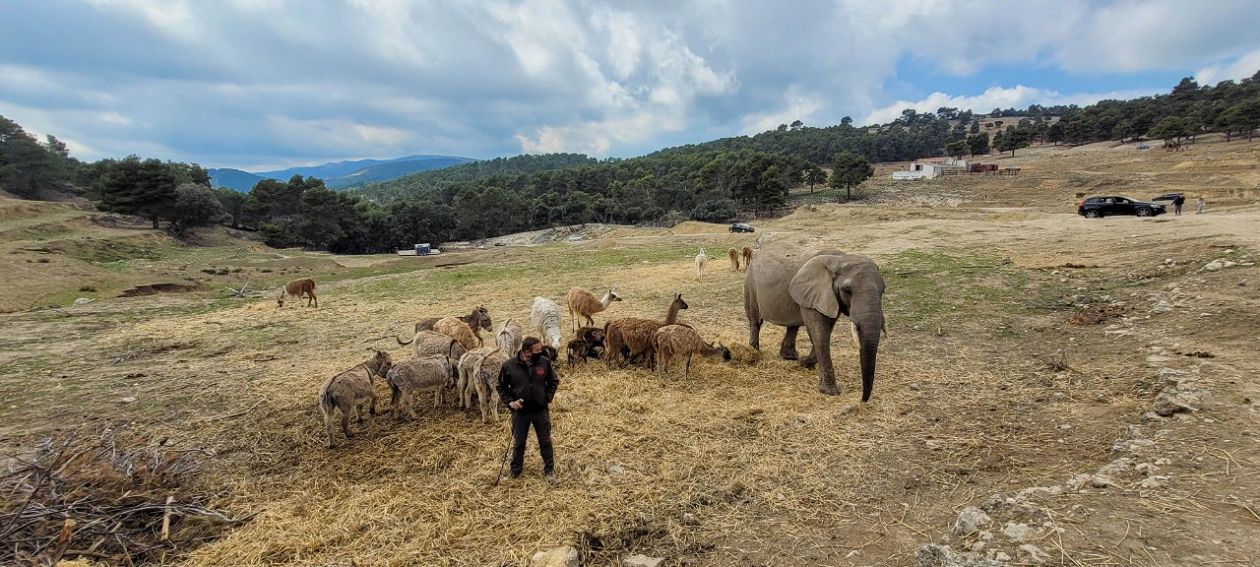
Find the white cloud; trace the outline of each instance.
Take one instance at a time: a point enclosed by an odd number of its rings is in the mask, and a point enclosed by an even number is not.
[[[794,85],[789,87],[785,94],[782,107],[769,112],[757,113],[744,117],[742,133],[749,135],[773,129],[782,124],[789,124],[797,119],[808,123],[815,113],[824,107],[826,103],[824,98],[816,93],[805,93],[798,86]]]
[[[1225,80],[1232,80],[1236,81],[1253,76],[1260,70],[1260,49],[1256,49],[1228,64],[1218,64],[1205,67],[1195,73],[1194,78],[1200,85],[1214,85]]]
[[[970,110],[976,113],[987,113],[996,108],[1022,108],[1034,104],[1046,106],[1075,104],[1084,105],[1107,99],[1129,99],[1152,94],[1159,91],[1147,91],[1139,90],[1102,93],[1076,93],[1065,95],[1056,91],[1017,85],[1013,87],[991,87],[979,95],[969,96],[950,95],[937,91],[922,99],[914,101],[901,100],[875,110],[868,114],[860,123],[865,125],[889,122],[900,117],[903,110],[909,108],[921,112],[934,112],[941,107],[953,107],[963,110]]]

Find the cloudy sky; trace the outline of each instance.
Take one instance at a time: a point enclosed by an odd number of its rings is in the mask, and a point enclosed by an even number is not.
[[[1209,83],[1252,75],[1260,66],[1260,4],[1252,0],[1157,0],[1102,2],[1083,0],[909,0],[878,2],[864,0],[734,1],[718,0],[560,1],[292,0],[0,0],[0,113],[39,134],[52,133],[67,141],[76,156],[86,159],[136,154],[224,167],[255,169],[365,157],[391,157],[421,153],[474,157],[562,151],[626,157],[673,145],[761,131],[796,119],[822,127],[850,115],[859,123],[886,121],[908,106],[925,112],[951,105],[980,111],[1031,104],[1080,103],[1166,91],[1185,75]]]

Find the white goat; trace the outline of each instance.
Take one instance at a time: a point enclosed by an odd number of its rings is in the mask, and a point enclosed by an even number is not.
[[[699,278],[703,277],[706,266],[710,259],[706,254],[704,248],[702,247],[699,254],[695,258],[695,265],[698,277]]]
[[[560,322],[560,312],[558,304],[548,298],[536,297],[531,312],[531,322],[534,327],[551,347],[558,350],[560,346],[561,335]]]

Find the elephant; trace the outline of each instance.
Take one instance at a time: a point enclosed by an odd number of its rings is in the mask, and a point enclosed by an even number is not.
[[[859,347],[862,382],[862,402],[868,401],[872,392],[881,331],[887,334],[882,305],[885,283],[876,264],[866,257],[851,255],[832,249],[813,252],[785,243],[765,246],[745,269],[745,310],[750,332],[749,346],[760,351],[759,337],[762,324],[766,322],[787,327],[780,349],[780,358],[797,361],[795,342],[800,327],[805,326],[812,344],[811,353],[799,363],[809,369],[821,361],[819,391],[828,395],[839,395],[831,358],[830,337],[839,315],[850,318],[854,340]]]

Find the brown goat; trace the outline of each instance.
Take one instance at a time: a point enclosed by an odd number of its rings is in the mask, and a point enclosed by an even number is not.
[[[744,270],[747,271],[749,265],[753,256],[753,251],[751,247],[745,246],[742,250],[742,254]]]
[[[312,279],[306,278],[291,281],[284,286],[281,290],[278,299],[278,306],[283,308],[286,296],[291,296],[295,297],[300,301],[304,296],[307,297],[307,307],[311,307],[314,301],[314,307],[318,307],[318,301],[315,292],[315,283]]]
[[[728,251],[728,257],[732,266],[732,270],[737,272],[740,271],[740,257],[739,252],[734,248],[729,248]]]
[[[727,361],[731,360],[731,352],[725,347],[720,344],[715,345],[705,342],[695,330],[685,325],[666,325],[657,330],[654,335],[654,347],[657,358],[656,369],[658,373],[667,374],[673,357],[685,357],[684,372],[684,378],[689,377],[689,368],[692,357],[696,355],[707,357],[719,357]]]
[[[597,299],[592,293],[582,288],[573,287],[565,294],[573,329],[579,327],[578,316],[584,317],[588,326],[594,325],[592,315],[606,310],[613,301],[622,301],[616,287],[611,288],[601,299]]]
[[[348,440],[353,436],[349,428],[350,412],[355,412],[358,423],[363,423],[362,404],[366,401],[370,401],[370,415],[375,417],[377,398],[373,384],[373,376],[386,376],[392,368],[392,360],[388,353],[376,350],[374,356],[363,363],[330,378],[321,389],[319,395],[319,404],[330,449],[334,447],[332,420],[334,409],[341,411],[341,427]]]
[[[655,332],[662,327],[676,323],[679,310],[688,308],[680,293],[676,291],[664,321],[636,318],[622,318],[609,321],[605,327],[606,347],[604,355],[609,369],[617,366],[622,357],[628,362],[641,355],[650,364],[653,352],[653,340]]]
[[[471,350],[483,345],[479,336],[475,335],[463,321],[456,317],[447,317],[440,320],[434,324],[433,331],[439,333],[449,336],[458,341],[465,350]]]

